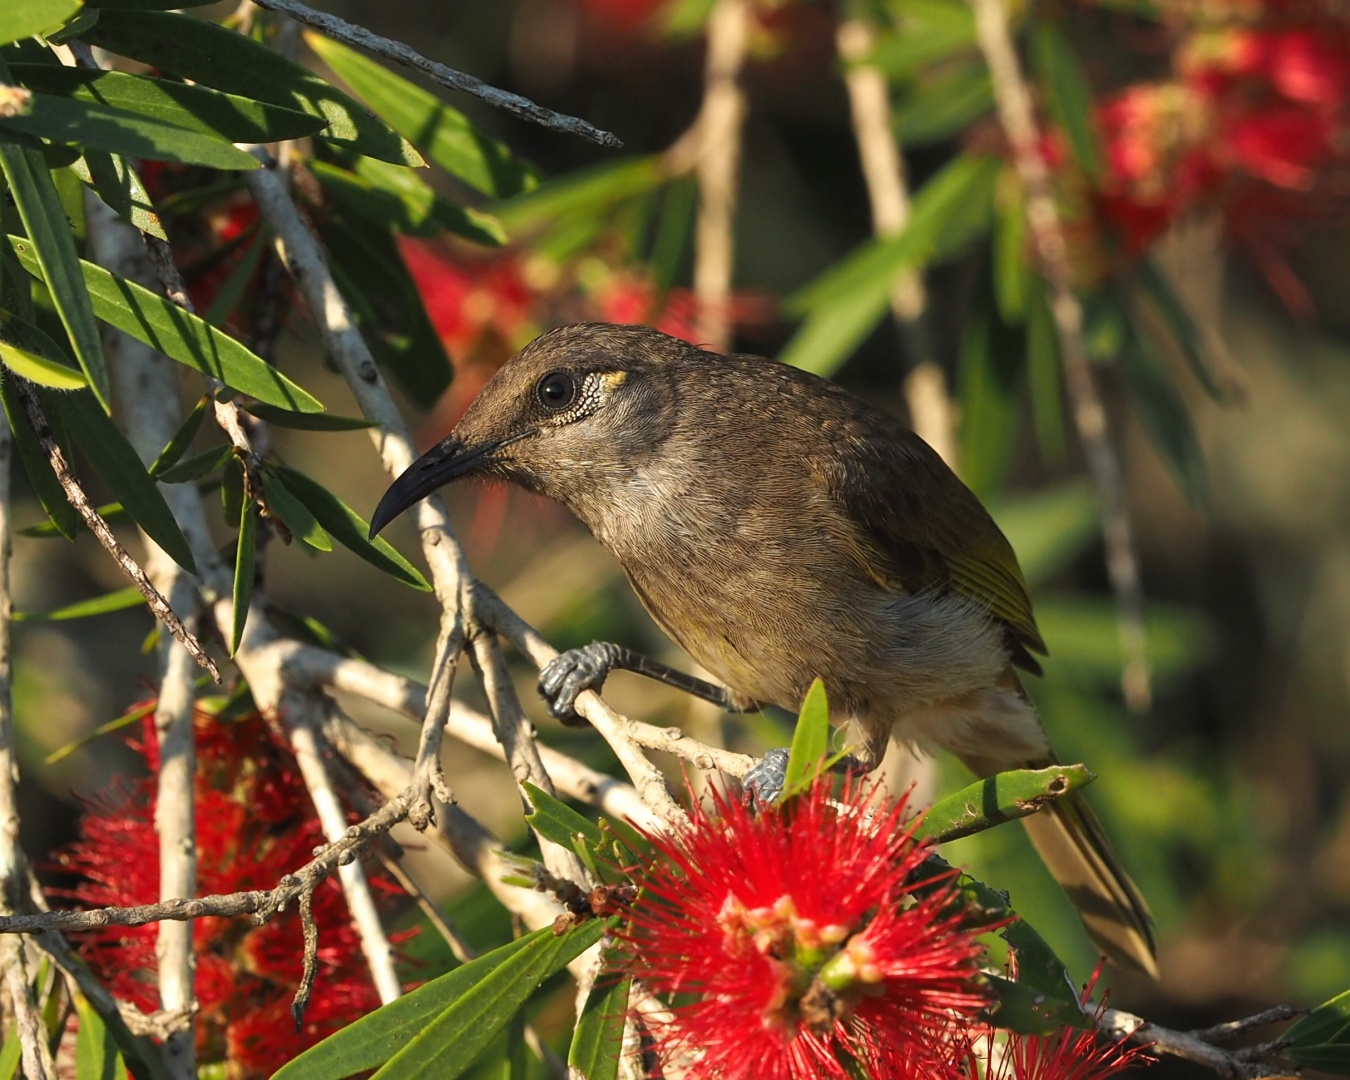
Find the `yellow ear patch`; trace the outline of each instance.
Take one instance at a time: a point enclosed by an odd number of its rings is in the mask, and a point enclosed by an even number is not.
[[[614,391],[627,380],[629,373],[626,371],[615,371],[611,372],[599,373],[596,376],[599,381],[605,393],[609,393]]]

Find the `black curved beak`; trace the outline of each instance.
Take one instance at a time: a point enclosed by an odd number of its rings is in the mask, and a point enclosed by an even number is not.
[[[397,516],[444,485],[478,471],[490,462],[499,449],[520,436],[477,446],[467,446],[451,435],[419,458],[395,480],[382,497],[370,521],[369,535],[372,539]]]

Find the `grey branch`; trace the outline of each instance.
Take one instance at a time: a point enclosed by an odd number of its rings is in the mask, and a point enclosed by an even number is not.
[[[312,26],[338,41],[363,48],[421,72],[448,88],[468,93],[520,117],[551,129],[580,136],[609,148],[620,148],[623,144],[618,137],[583,120],[542,107],[520,95],[491,86],[474,77],[427,58],[405,44],[382,36],[329,14],[318,11],[294,0],[256,0],[258,6],[288,15],[299,22]]]
[[[111,529],[89,501],[56,441],[35,394],[24,382],[16,381],[15,385],[38,437],[67,498],[102,545],[145,598],[152,612],[184,646],[198,664],[207,670],[218,685],[222,680],[218,667],[205,651],[200,641],[186,629],[167,601],[154,586],[141,568],[117,540]]]
[[[1291,1019],[1303,1011],[1283,1005],[1246,1018],[1202,1030],[1186,1032],[1161,1027],[1133,1014],[1117,1009],[1105,1009],[1097,1023],[1098,1029],[1111,1038],[1129,1037],[1133,1042],[1148,1045],[1154,1053],[1178,1058],[1203,1067],[1228,1080],[1272,1080],[1293,1075],[1293,1068],[1276,1060],[1280,1040],[1254,1047],[1231,1050],[1216,1044],[1262,1026]]]

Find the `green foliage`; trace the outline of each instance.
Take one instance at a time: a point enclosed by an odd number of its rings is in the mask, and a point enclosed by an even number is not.
[[[1081,789],[1093,781],[1096,777],[1083,765],[1058,765],[1047,768],[1006,771],[980,780],[934,803],[925,813],[914,834],[918,837],[939,844],[964,837],[986,829],[1039,811],[1049,802]]]
[[[603,976],[593,985],[576,1025],[568,1056],[569,1076],[574,1072],[580,1080],[617,1080],[624,1026],[628,1013],[631,978],[607,979]],[[601,970],[608,970],[609,964],[603,964]]]
[[[1299,1067],[1320,1070],[1343,1076],[1350,1076],[1350,989],[1319,1006],[1288,1029],[1281,1040],[1285,1045],[1283,1053]]]
[[[809,787],[826,764],[829,749],[830,731],[829,706],[823,680],[816,678],[804,698],[794,729],[791,747],[780,798],[788,799]]]

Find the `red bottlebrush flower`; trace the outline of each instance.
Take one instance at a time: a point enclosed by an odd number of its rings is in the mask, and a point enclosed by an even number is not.
[[[951,1076],[951,1048],[944,1041],[952,1019],[972,1017],[988,1002],[977,981],[978,932],[956,900],[951,875],[927,879],[924,898],[910,900],[911,880],[927,854],[905,822],[906,802],[868,806],[873,789],[853,784],[835,801],[823,782],[796,800],[757,812],[718,793],[711,811],[697,805],[687,826],[651,838],[657,856],[639,877],[641,892],[630,913],[628,970],[660,994],[673,996],[673,1019],[655,1032],[664,1058],[679,1058],[691,1077],[781,1080],[866,1075],[874,1079]]]
[[[486,332],[491,331],[509,345],[519,336],[529,317],[536,295],[525,280],[519,260],[515,257],[477,258],[456,261],[446,250],[416,239],[397,237],[399,250],[423,300],[432,323],[452,357],[458,359],[475,346]]]
[[[1065,1026],[1054,1034],[1045,1036],[1008,1033],[1001,1035],[989,1027],[970,1029],[958,1037],[966,1042],[959,1055],[961,1066],[958,1075],[964,1080],[1106,1080],[1132,1067],[1155,1064],[1144,1046],[1130,1045],[1128,1036],[1112,1040],[1095,1031]],[[1087,1006],[1102,969],[1100,963],[1083,989],[1082,1004]],[[1106,1008],[1105,995],[1094,1013],[1094,1019],[1099,1021]]]
[[[379,1005],[339,882],[330,877],[314,892],[313,912],[320,931],[317,981],[300,1032],[288,1012],[301,966],[301,927],[294,907],[260,927],[244,919],[201,918],[193,922],[199,1058],[204,1062],[226,1062],[232,1080],[267,1077],[282,1063]],[[307,862],[325,839],[288,746],[259,715],[228,722],[198,713],[196,803],[199,895],[275,887],[278,880]],[[58,867],[82,879],[62,892],[86,907],[127,906],[158,901],[159,847],[154,825],[154,778],[146,776],[90,800],[80,824],[80,838],[58,856]],[[155,985],[157,926],[110,927],[75,935],[80,953],[117,995],[150,1012],[159,1006]],[[141,741],[134,744],[153,773],[159,762],[152,722],[148,718]],[[375,888],[392,892],[395,884],[380,875],[370,875]]]
[[[1293,105],[1276,105],[1249,113],[1229,125],[1223,136],[1223,143],[1232,159],[1253,175],[1278,186],[1297,189],[1311,187],[1314,177],[1313,168],[1334,158],[1334,125],[1327,116]]]

